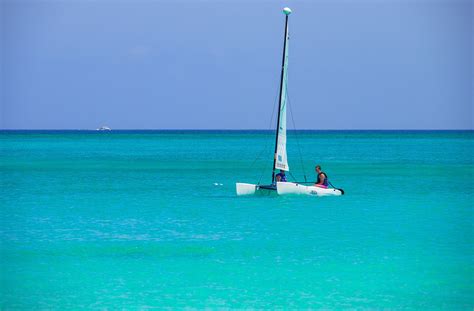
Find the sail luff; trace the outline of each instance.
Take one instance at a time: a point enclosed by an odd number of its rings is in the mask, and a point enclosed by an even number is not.
[[[284,68],[282,88],[280,103],[280,117],[278,131],[278,137],[277,150],[276,155],[277,157],[275,165],[275,169],[289,171],[289,168],[287,160],[286,144],[287,142],[287,111],[287,79],[288,71],[287,73],[288,65],[288,39],[289,41],[288,32],[288,28],[287,31],[285,50]]]
[[[286,112],[287,94],[286,90],[287,80],[288,52],[288,43],[289,39],[288,30],[288,16],[291,12],[290,8],[285,8],[284,12],[286,16],[285,23],[285,32],[283,52],[280,87],[279,106],[277,124],[274,158],[272,170],[272,184],[274,181],[275,173],[275,169],[281,169],[279,170],[289,171],[289,168],[287,160],[286,145]]]

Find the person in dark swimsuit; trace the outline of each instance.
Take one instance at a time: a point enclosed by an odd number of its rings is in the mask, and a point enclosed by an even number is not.
[[[317,180],[315,184],[316,187],[327,188],[328,186],[328,180],[327,175],[323,172],[321,170],[321,166],[319,165],[318,164],[315,168],[317,176]]]
[[[287,182],[285,172],[284,170],[280,170],[280,173],[276,174],[276,181],[279,182]]]

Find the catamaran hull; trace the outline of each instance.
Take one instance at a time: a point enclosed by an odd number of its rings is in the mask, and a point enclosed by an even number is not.
[[[299,184],[288,182],[277,182],[276,187],[271,185],[267,186],[243,183],[236,183],[236,191],[238,196],[253,195],[276,195],[301,194],[305,195],[328,196],[339,196],[343,194],[343,191],[340,189],[326,188],[322,188],[313,186],[307,186]]]
[[[265,186],[252,184],[242,183],[236,183],[236,192],[238,196],[253,195],[277,195],[276,186]]]
[[[237,195],[241,196],[242,195],[251,195],[255,194],[256,190],[256,185],[252,184],[242,183],[236,183],[236,191]]]
[[[296,194],[312,195],[321,196],[338,196],[343,195],[343,191],[339,189],[328,188],[324,188],[313,186],[307,186],[295,183],[287,182],[277,182],[276,188],[279,195]]]

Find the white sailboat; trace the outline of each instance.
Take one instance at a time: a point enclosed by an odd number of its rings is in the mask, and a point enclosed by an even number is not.
[[[289,194],[303,194],[323,196],[334,195],[338,196],[344,193],[342,189],[328,188],[324,188],[313,186],[306,186],[300,183],[290,182],[276,182],[275,177],[275,170],[289,171],[289,168],[286,149],[287,138],[286,133],[287,84],[288,50],[289,35],[288,30],[288,22],[289,16],[292,11],[287,7],[282,10],[285,15],[285,31],[281,77],[280,86],[279,107],[277,121],[275,148],[272,173],[272,183],[268,185],[264,185],[244,183],[236,183],[236,189],[237,195],[267,194],[276,193],[280,195]]]

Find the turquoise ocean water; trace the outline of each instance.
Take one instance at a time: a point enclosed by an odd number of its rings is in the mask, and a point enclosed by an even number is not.
[[[0,309],[145,309],[149,307],[170,308],[232,308],[283,309],[314,308],[337,309],[349,308],[364,309],[472,310],[474,306],[474,253],[473,214],[474,132],[301,132],[289,134],[289,165],[294,176],[303,180],[299,149],[309,179],[314,179],[313,165],[321,164],[332,182],[347,191],[344,197],[236,197],[235,182],[268,182],[271,175],[273,135],[269,132],[204,132],[182,131],[158,132],[7,132],[0,132],[1,154],[1,254]]]

